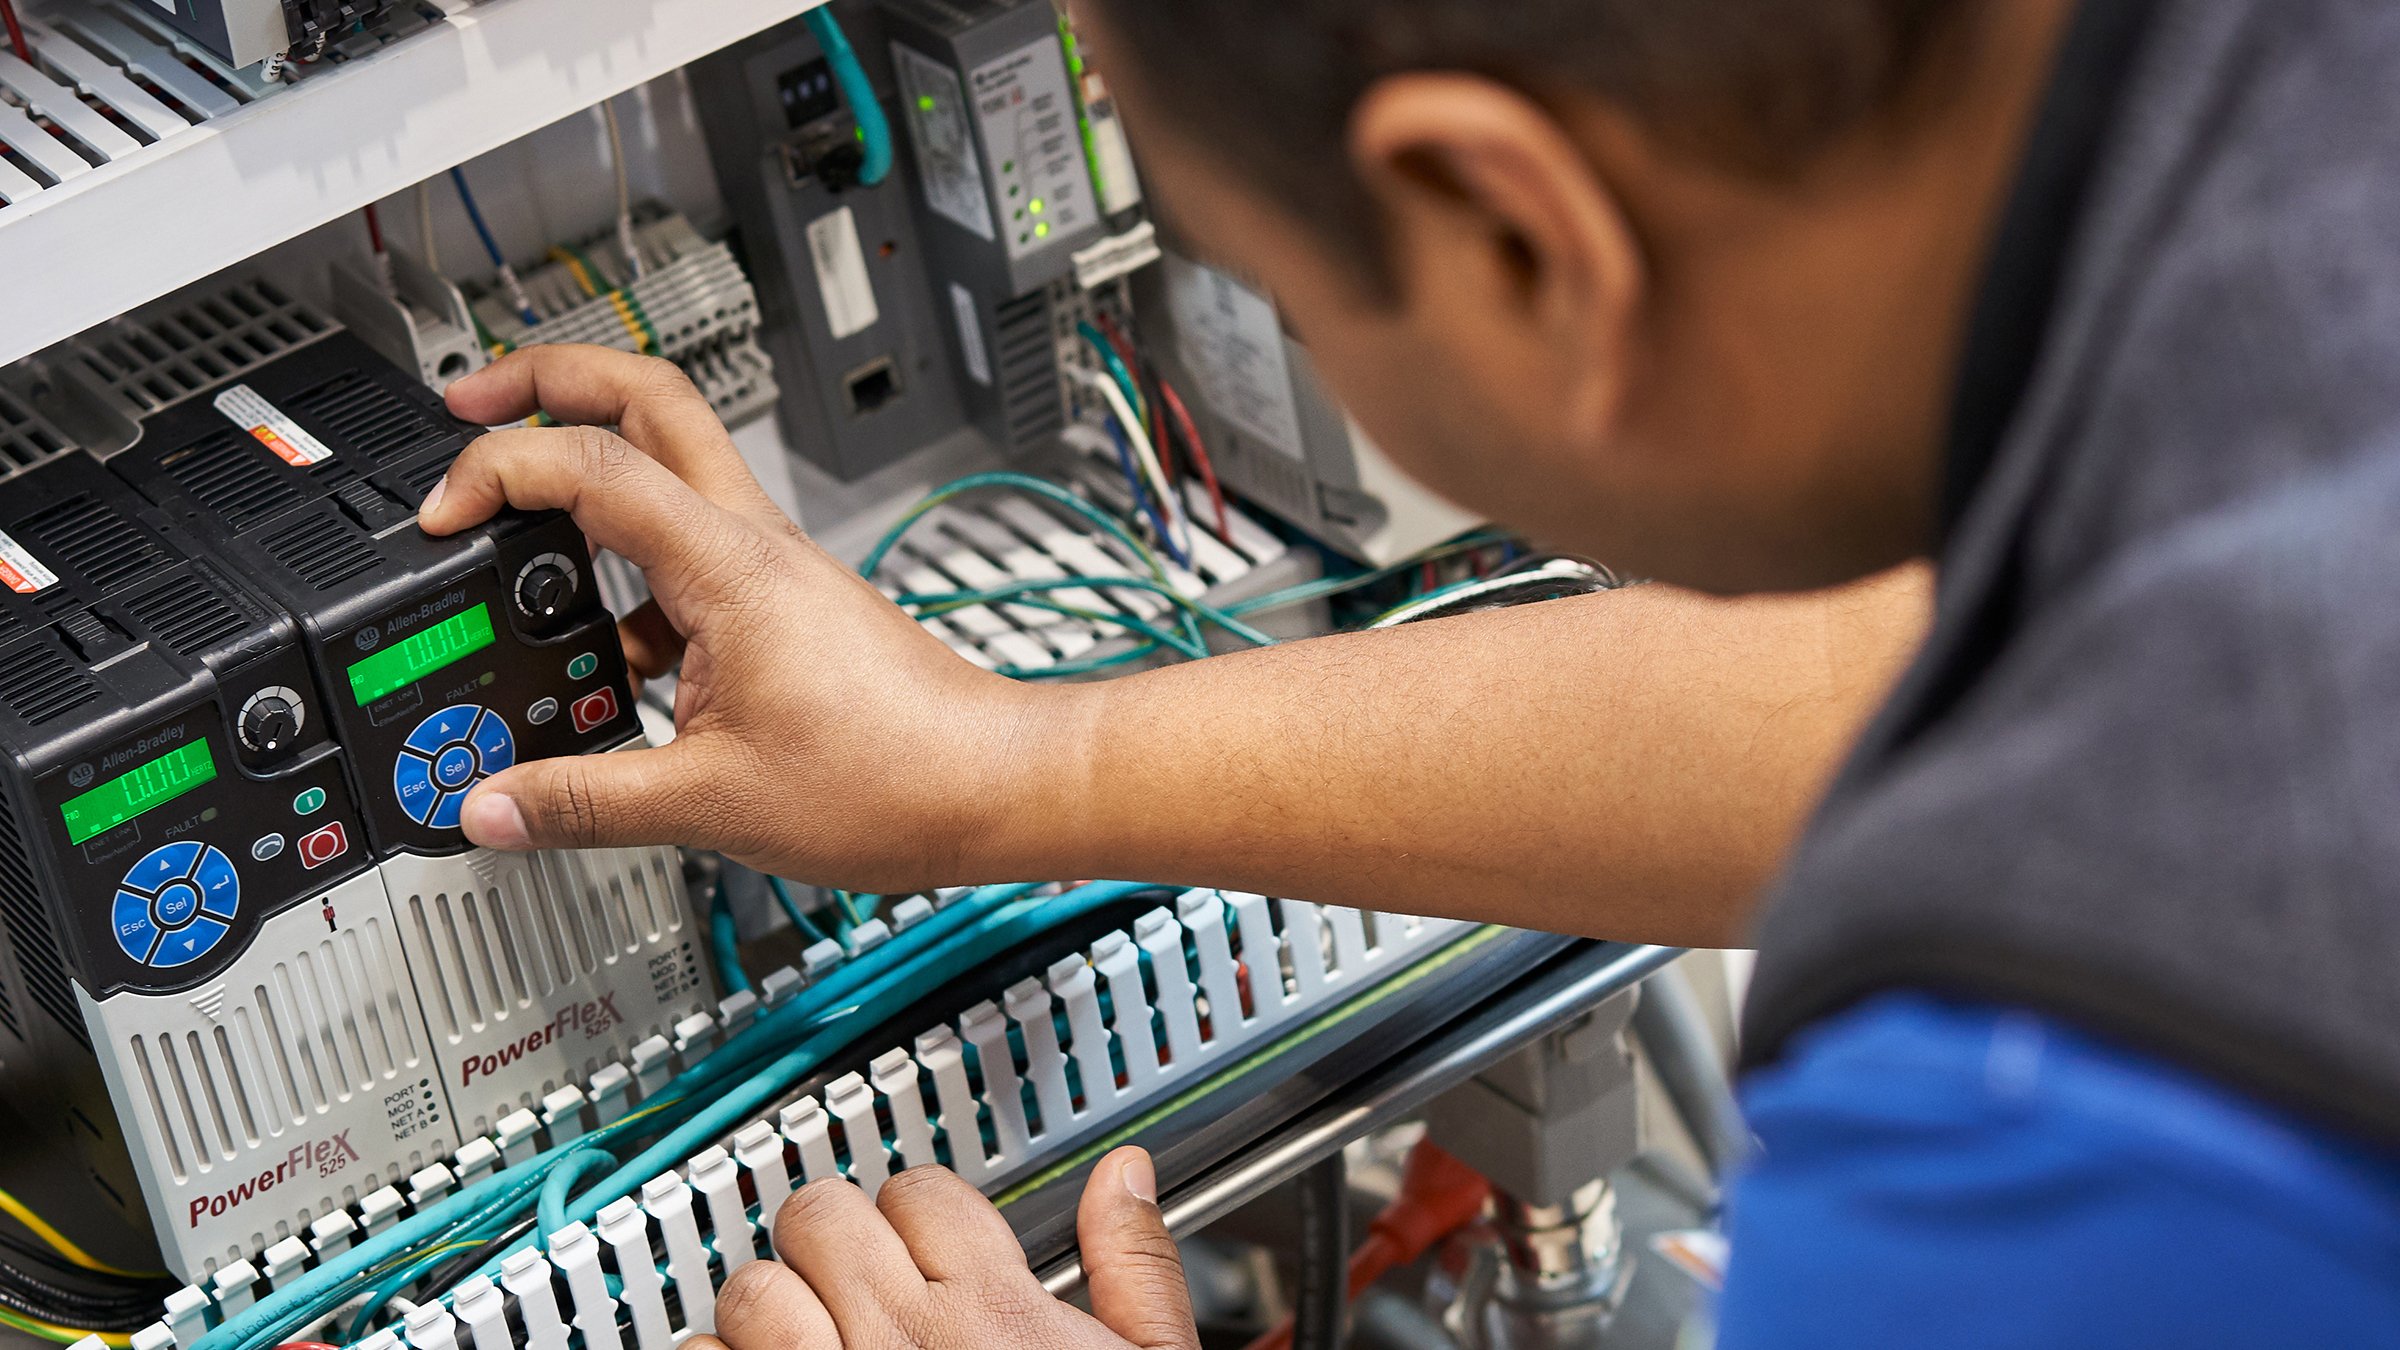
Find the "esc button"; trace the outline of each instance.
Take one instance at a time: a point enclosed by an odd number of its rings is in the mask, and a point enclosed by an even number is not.
[[[160,933],[151,917],[149,899],[128,891],[119,891],[115,897],[112,914],[113,934],[120,947],[136,963],[146,963]]]

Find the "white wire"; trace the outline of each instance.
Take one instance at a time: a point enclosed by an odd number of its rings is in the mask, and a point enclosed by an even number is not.
[[[1082,367],[1072,367],[1070,373],[1101,396],[1124,429],[1143,474],[1152,484],[1151,491],[1170,525],[1178,536],[1176,541],[1185,558],[1191,556],[1189,518],[1167,481],[1162,462],[1142,423],[1122,390],[1113,379]]]
[[[423,261],[429,270],[439,275],[441,268],[435,234],[430,182],[421,182],[417,188],[417,204]]]
[[[639,280],[643,270],[638,251],[638,244],[632,224],[629,172],[618,115],[611,101],[603,101],[601,105],[612,159],[616,200],[616,229],[621,250],[626,254],[629,278]]]

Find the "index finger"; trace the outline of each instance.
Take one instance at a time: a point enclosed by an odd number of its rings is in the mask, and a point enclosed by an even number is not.
[[[517,428],[487,434],[469,445],[419,511],[419,526],[430,535],[448,535],[489,519],[506,505],[525,510],[568,510],[591,544],[617,552],[647,575],[656,594],[668,598],[688,591],[697,579],[737,557],[736,542],[745,527],[686,483],[612,433],[589,427]]]
[[[616,428],[628,440],[713,501],[743,513],[776,509],[734,447],[719,417],[681,369],[668,361],[598,346],[542,344],[519,349],[450,385],[445,395],[454,414],[486,426],[496,426],[544,413],[563,423]]]

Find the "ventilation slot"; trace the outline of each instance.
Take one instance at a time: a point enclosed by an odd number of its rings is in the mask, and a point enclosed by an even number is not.
[[[14,612],[9,610],[0,610],[0,646],[4,646],[21,636],[27,630],[24,620]]]
[[[220,514],[227,529],[238,532],[307,500],[276,465],[262,454],[256,441],[237,429],[227,427],[165,457],[160,465],[201,505]]]
[[[166,566],[170,560],[138,527],[105,505],[89,497],[74,497],[27,518],[18,529],[24,536],[47,546],[57,560],[105,592]]]
[[[412,495],[410,500],[411,506],[421,506],[425,497],[446,474],[457,458],[454,454],[409,469],[402,480]]]
[[[319,591],[329,590],[379,567],[378,555],[353,535],[341,520],[330,515],[313,515],[309,519],[266,539],[265,546],[274,558]]]
[[[999,306],[994,314],[998,331],[997,362],[1005,437],[1011,449],[1026,449],[1058,432],[1064,425],[1064,408],[1059,389],[1057,350],[1047,295],[1038,293]]]
[[[0,921],[5,921],[21,977],[31,998],[88,1048],[91,1042],[68,984],[55,931],[37,890],[34,871],[11,803],[6,794],[0,792]],[[11,1029],[16,1029],[12,1010]]]
[[[99,697],[96,687],[86,672],[66,659],[54,646],[43,644],[24,647],[0,661],[0,702],[28,725],[40,726]]]
[[[125,609],[168,646],[181,654],[197,656],[207,649],[249,629],[251,620],[195,576],[182,576],[125,604]]]
[[[0,1026],[4,1026],[10,1035],[21,1041],[25,1040],[24,1032],[15,1004],[14,996],[5,982],[0,982]]]
[[[347,449],[384,465],[435,446],[449,434],[449,429],[433,420],[424,410],[362,374],[352,370],[287,401],[287,410],[299,419],[333,435]]]
[[[73,447],[66,435],[4,387],[0,387],[0,475],[16,468],[29,467]]]

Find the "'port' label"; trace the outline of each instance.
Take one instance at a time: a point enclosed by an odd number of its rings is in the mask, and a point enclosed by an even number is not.
[[[310,467],[333,457],[333,451],[302,428],[286,414],[246,384],[231,387],[218,395],[213,402],[216,409],[246,431],[282,460],[295,467]]]
[[[0,584],[18,594],[28,595],[35,594],[58,582],[58,577],[8,534],[0,531]]]

